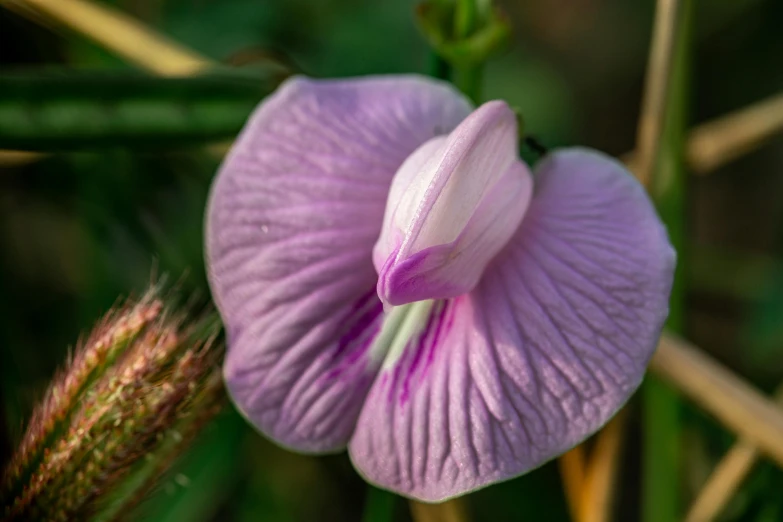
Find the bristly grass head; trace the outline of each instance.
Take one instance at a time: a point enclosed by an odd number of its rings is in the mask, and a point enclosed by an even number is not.
[[[112,498],[112,511],[127,513],[127,509],[117,510],[117,504],[135,504],[198,431],[222,407],[224,396],[218,365],[223,352],[220,336],[220,322],[214,312],[175,311],[166,303],[175,302],[175,296],[162,295],[160,288],[153,288],[141,300],[129,302],[110,312],[98,322],[86,342],[80,344],[63,371],[58,374],[34,414],[15,455],[4,476],[2,493],[6,520],[85,520],[108,506],[104,499],[132,475],[144,473],[143,480],[134,480],[135,488],[127,491],[127,499]]]

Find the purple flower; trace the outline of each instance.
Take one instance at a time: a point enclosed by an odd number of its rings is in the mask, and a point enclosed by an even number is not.
[[[562,149],[542,158],[533,174],[517,155],[518,138],[515,115],[503,101],[491,101],[475,109],[449,85],[414,75],[342,80],[291,79],[258,108],[226,160],[213,186],[207,219],[207,258],[211,287],[226,326],[229,348],[224,370],[227,387],[238,408],[260,431],[285,447],[310,454],[347,449],[356,468],[369,482],[424,501],[439,501],[527,472],[579,443],[609,420],[639,385],[665,320],[675,261],[666,233],[642,187],[620,163],[598,152],[580,148]]]

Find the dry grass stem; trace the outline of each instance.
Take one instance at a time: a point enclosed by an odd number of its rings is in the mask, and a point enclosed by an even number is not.
[[[611,511],[613,504],[620,458],[624,442],[627,411],[623,408],[597,436],[595,445],[586,469],[585,480],[580,499],[580,522],[608,522],[611,517]]]
[[[692,131],[687,144],[687,159],[694,173],[705,174],[756,149],[777,133],[783,132],[783,93],[699,126]]]
[[[463,498],[456,498],[439,504],[432,504],[424,503],[413,500],[409,501],[411,511],[411,515],[414,522],[468,522],[469,518],[466,512]]]
[[[181,76],[190,75],[208,68],[214,64],[206,58],[151,30],[146,26],[121,12],[105,6],[83,0],[0,0],[0,4],[29,17],[40,17],[64,26],[87,37],[103,47],[121,56],[130,62],[150,71],[163,76]]]
[[[563,484],[564,492],[572,520],[577,521],[581,521],[580,512],[580,503],[581,493],[584,487],[586,451],[585,443],[582,443],[560,456],[558,462],[561,477]]]
[[[736,443],[719,463],[688,512],[685,522],[706,522],[714,520],[723,509],[752,468],[758,458],[758,451],[753,444],[742,439]]]
[[[662,378],[671,383],[681,392],[720,421],[733,432],[749,441],[775,461],[779,466],[783,466],[783,410],[751,385],[686,341],[669,333],[664,333],[649,368]]]
[[[718,464],[697,497],[690,509],[686,518],[686,522],[708,522],[716,519],[736,492],[752,469],[759,457],[759,451],[753,443],[745,438],[740,438]],[[775,396],[775,402],[783,407],[783,384],[777,390]]]
[[[0,168],[19,167],[36,161],[45,155],[41,153],[29,151],[9,150],[0,150]]]
[[[233,141],[225,141],[211,144],[206,146],[206,151],[216,157],[221,158],[225,156],[229,151],[233,145]]]
[[[783,94],[779,94],[728,114],[701,124],[691,129],[686,142],[686,159],[689,169],[693,174],[706,175],[730,162],[756,150],[774,136],[783,132]],[[634,172],[639,172],[642,161],[637,149],[620,156],[621,160]]]
[[[646,75],[646,82],[637,134],[637,143],[636,174],[644,185],[648,187],[657,159],[667,112],[673,62],[678,21],[682,11],[682,2],[678,0],[658,0],[652,40]]]

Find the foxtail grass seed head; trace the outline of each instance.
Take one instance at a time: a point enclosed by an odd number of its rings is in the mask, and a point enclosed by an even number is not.
[[[34,411],[19,447],[4,475],[3,488],[4,493],[13,488],[13,483],[25,480],[24,471],[29,470],[40,460],[42,449],[72,411],[75,402],[93,379],[115,360],[118,355],[141,334],[148,325],[160,316],[163,306],[155,291],[151,291],[136,302],[129,302],[107,313],[95,326],[86,341],[80,342],[63,369],[55,377],[42,401]]]
[[[196,318],[170,311],[158,290],[153,290],[137,302],[125,305],[109,313],[99,322],[85,343],[80,344],[64,371],[57,376],[31,419],[29,427],[5,475],[3,493],[5,520],[85,520],[105,506],[115,487],[136,473],[144,475],[126,499],[113,499],[113,503],[135,505],[198,432],[219,410],[223,403],[223,392],[218,365],[223,350],[218,341],[220,325],[214,314],[203,314]]]

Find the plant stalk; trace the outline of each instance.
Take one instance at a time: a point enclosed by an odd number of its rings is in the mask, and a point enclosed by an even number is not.
[[[683,269],[685,265],[685,187],[686,173],[685,152],[688,106],[690,51],[690,22],[692,15],[692,2],[688,0],[677,2],[659,1],[659,10],[667,4],[679,12],[673,17],[672,54],[668,72],[668,95],[657,110],[664,111],[661,131],[654,150],[649,150],[648,189],[667,228],[671,242],[678,254],[678,261],[670,301],[670,312],[666,327],[673,332],[682,333],[685,319]],[[680,518],[679,480],[680,424],[680,400],[675,390],[655,376],[650,376],[643,387],[644,423],[643,482],[642,517],[643,522],[666,522]]]

